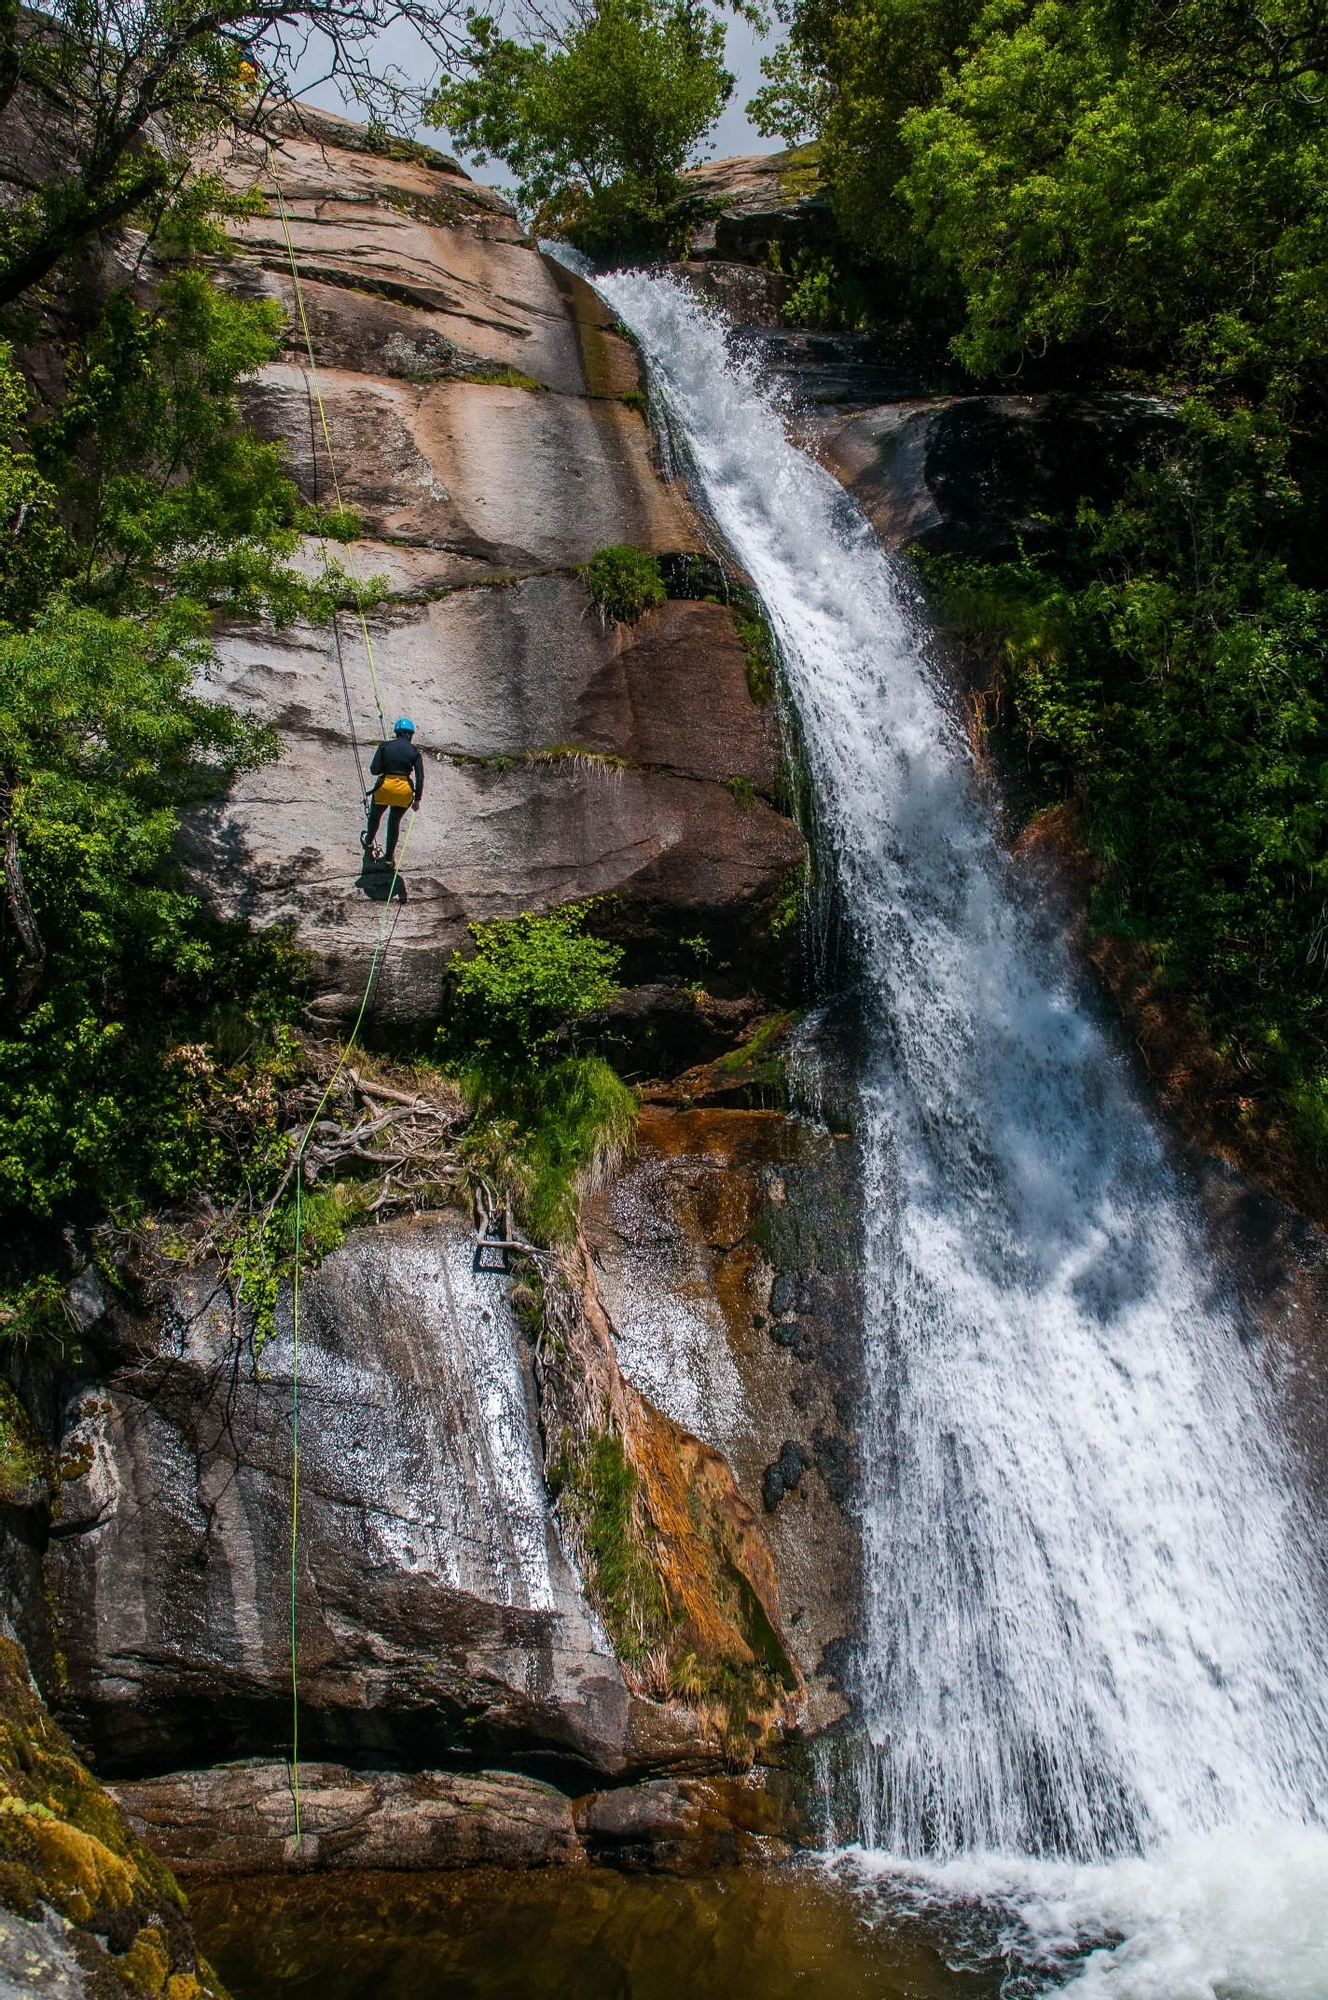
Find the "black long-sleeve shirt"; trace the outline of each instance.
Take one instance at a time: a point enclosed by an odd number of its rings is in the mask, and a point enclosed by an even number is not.
[[[373,776],[405,776],[411,781],[416,801],[423,798],[424,768],[420,750],[406,737],[394,737],[380,743],[375,751],[370,768]]]

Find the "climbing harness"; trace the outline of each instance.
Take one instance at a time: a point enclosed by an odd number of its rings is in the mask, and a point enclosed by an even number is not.
[[[363,995],[350,1033],[298,1144],[294,1159],[295,1215],[292,1293],[292,1461],[290,1540],[290,1603],[291,1783],[296,1848],[302,1841],[299,1765],[299,1715],[297,1569],[299,1516],[299,1335],[304,1157],[313,1134],[358,1041],[383,959],[392,942],[402,906],[395,893],[414,827],[412,813],[394,866],[371,957]],[[335,458],[284,197],[269,144],[265,157],[282,223],[295,300],[304,337],[313,399],[316,403],[338,512],[344,512]],[[359,581],[352,566],[350,571],[382,738],[387,736],[384,704]],[[332,624],[358,776],[363,788],[364,778],[336,616],[333,611]],[[403,785],[407,797],[383,796],[384,805],[410,804],[414,793],[406,780],[385,779],[376,791],[384,792],[386,785]],[[327,541],[320,537],[323,558],[327,561]],[[366,801],[376,792],[365,790]]]

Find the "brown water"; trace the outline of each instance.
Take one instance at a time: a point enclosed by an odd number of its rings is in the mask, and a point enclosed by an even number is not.
[[[196,1888],[190,1899],[200,1942],[236,2000],[308,1995],[321,2000],[677,2000],[962,2000],[996,2000],[1000,1979],[952,1971],[943,1945],[814,1869],[736,1872],[701,1880],[619,1874],[600,1868],[562,1868],[523,1874],[488,1871],[430,1876],[379,1873],[237,1880]]]

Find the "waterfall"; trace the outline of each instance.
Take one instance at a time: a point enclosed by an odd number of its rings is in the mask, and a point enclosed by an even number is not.
[[[820,839],[833,856],[866,1016],[859,1127],[866,1184],[864,1498],[866,1605],[858,1704],[867,1739],[857,1772],[861,1841],[905,1863],[995,1853],[1089,1867],[1169,1852],[1198,1837],[1318,1828],[1328,1777],[1328,1671],[1295,1480],[1285,1465],[1256,1344],[1246,1344],[1214,1283],[1213,1259],[1160,1145],[1130,1062],[1096,1021],[1068,956],[1022,899],[1019,872],[996,841],[954,710],[924,656],[906,584],[833,478],[793,446],[759,372],[686,288],[669,278],[624,272],[595,282],[638,340],[698,498],[755,584],[775,631],[819,800]]]

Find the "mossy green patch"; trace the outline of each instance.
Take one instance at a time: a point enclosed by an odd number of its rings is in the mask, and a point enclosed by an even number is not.
[[[510,365],[468,369],[460,379],[473,384],[507,386],[537,393],[547,393],[547,385],[536,378]]]
[[[107,2000],[158,1994],[165,2000],[225,2000],[224,1989],[197,1960],[183,1896],[170,1870],[137,1840],[111,1797],[85,1767],[32,1688],[19,1647],[0,1640],[0,1903],[31,1921],[50,1908],[105,1950],[104,1964],[97,1968],[95,1992]]]
[[[713,1066],[715,1073],[727,1080],[738,1081],[758,1087],[783,1090],[785,1086],[785,1065],[783,1044],[787,1033],[800,1017],[795,1011],[783,1011],[764,1017],[747,1041],[718,1059]]]
[[[550,1478],[558,1487],[562,1509],[573,1519],[587,1558],[589,1586],[619,1657],[634,1664],[667,1638],[672,1619],[659,1573],[651,1557],[636,1501],[639,1480],[617,1434],[607,1429],[595,1432],[579,1446],[568,1448]]]
[[[42,1496],[49,1475],[49,1460],[37,1430],[19,1397],[7,1382],[0,1381],[0,1504],[29,1505]]]

